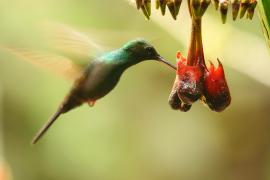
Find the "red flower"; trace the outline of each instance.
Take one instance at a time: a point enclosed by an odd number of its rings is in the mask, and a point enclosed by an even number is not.
[[[185,112],[189,110],[194,102],[201,98],[204,102],[208,105],[211,110],[219,112],[223,111],[227,107],[228,107],[231,101],[230,92],[226,80],[223,67],[220,61],[218,60],[219,64],[217,68],[211,62],[209,69],[205,66],[204,61],[194,61],[197,63],[194,65],[187,65],[187,59],[182,56],[179,51],[177,54],[177,69],[175,81],[169,98],[169,103],[172,109],[179,110]]]
[[[182,56],[180,52],[178,52],[177,55],[178,62],[177,63],[177,74],[178,84],[178,88],[177,92],[180,99],[186,104],[191,104],[196,101],[202,96],[203,92],[203,67],[199,64],[197,62],[197,64],[193,66],[187,65],[187,59]]]
[[[179,97],[178,95],[179,83],[180,85],[178,76],[176,76],[174,84],[171,92],[169,98],[169,103],[172,109],[176,110],[180,110],[181,111],[186,112],[190,109],[192,105],[190,104],[185,104]]]
[[[225,76],[223,67],[220,61],[218,59],[218,66],[216,69],[212,62],[211,63],[209,69],[205,71],[204,86],[204,97],[205,97],[204,101],[209,107],[211,109],[218,112],[223,111],[230,104],[231,100],[230,92],[227,84]]]

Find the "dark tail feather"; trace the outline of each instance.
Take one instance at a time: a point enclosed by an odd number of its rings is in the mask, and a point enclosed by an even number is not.
[[[32,144],[34,145],[35,144],[39,141],[40,137],[41,139],[42,137],[47,131],[50,127],[63,112],[63,108],[59,108],[57,112],[50,118],[48,122],[44,124],[44,125],[38,132],[33,139],[31,143]]]

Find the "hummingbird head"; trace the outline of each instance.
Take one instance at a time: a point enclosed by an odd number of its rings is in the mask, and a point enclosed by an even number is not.
[[[123,49],[129,53],[132,57],[135,57],[135,61],[137,61],[132,63],[138,63],[147,60],[155,60],[163,63],[171,67],[176,70],[176,67],[170,63],[164,58],[160,55],[152,45],[146,41],[142,39],[138,39],[131,41],[124,45]]]

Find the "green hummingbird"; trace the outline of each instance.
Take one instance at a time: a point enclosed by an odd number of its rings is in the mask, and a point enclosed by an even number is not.
[[[89,103],[89,106],[93,106],[95,102],[109,93],[117,84],[121,76],[125,70],[132,66],[144,61],[149,60],[154,60],[158,62],[161,62],[176,70],[176,67],[163,58],[150,43],[142,39],[137,39],[128,42],[118,49],[105,53],[102,55],[93,59],[81,72],[77,73],[77,77],[70,91],[51,118],[44,125],[38,132],[32,141],[32,145],[33,144],[37,143],[39,139],[43,136],[60,115],[65,113],[85,103]],[[44,61],[46,64],[46,58],[49,57],[48,55],[42,56],[38,54],[34,54],[33,52],[21,51],[17,49],[11,49],[12,52],[22,57],[26,60],[36,64],[44,66]],[[62,57],[63,63],[59,63],[62,61],[56,60],[58,64],[57,66],[62,66],[65,64],[69,64],[71,66],[75,66]],[[51,62],[47,64],[47,67],[52,64]],[[54,67],[56,71],[59,67]],[[40,58],[41,60],[36,59]]]
[[[34,144],[38,141],[55,121],[60,115],[69,111],[84,103],[88,103],[92,107],[96,101],[101,98],[108,94],[117,84],[123,72],[130,67],[134,65],[143,61],[150,60],[155,60],[164,63],[169,66],[176,70],[175,66],[171,64],[158,54],[154,47],[150,44],[144,40],[140,39],[138,40],[134,40],[127,43],[122,47],[114,51],[109,52],[93,60],[86,68],[83,73],[75,82],[72,88],[69,93],[64,100],[60,105],[55,113],[49,120],[40,130],[34,138],[32,142]]]

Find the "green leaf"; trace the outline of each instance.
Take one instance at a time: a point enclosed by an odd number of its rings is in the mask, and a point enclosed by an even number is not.
[[[270,49],[270,1],[268,0],[263,0],[259,1],[259,8],[261,20],[262,26],[264,33],[269,49]]]

